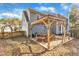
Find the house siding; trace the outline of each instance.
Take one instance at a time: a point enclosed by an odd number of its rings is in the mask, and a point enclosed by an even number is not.
[[[29,31],[28,26],[28,20],[27,22],[28,17],[27,19],[26,16],[24,14],[23,12],[22,17],[22,30],[26,32],[24,33],[28,38],[29,34],[28,36],[29,32],[28,29]]]

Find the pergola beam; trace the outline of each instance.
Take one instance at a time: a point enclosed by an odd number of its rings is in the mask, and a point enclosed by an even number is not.
[[[48,24],[43,20],[42,20],[45,26],[48,27]]]
[[[48,17],[45,17],[41,18],[31,23],[31,25],[39,24],[43,24],[43,20],[46,20],[47,18]]]

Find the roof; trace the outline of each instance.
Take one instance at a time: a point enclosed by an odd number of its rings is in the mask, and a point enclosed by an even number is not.
[[[44,13],[43,13],[30,8],[27,9],[32,13],[37,14],[39,14],[43,16],[49,15]],[[59,14],[51,13],[54,15],[49,14],[50,16],[54,16],[62,18],[67,19],[67,18]]]
[[[59,21],[65,21],[65,23],[67,18],[59,14],[54,14],[54,15],[42,13],[43,12],[39,12],[30,8],[28,10],[31,12],[29,13],[38,14],[42,16],[42,17],[49,16],[51,18],[55,19]],[[23,11],[23,12],[26,17],[27,18],[29,17],[25,14],[27,14],[26,11],[27,10]]]

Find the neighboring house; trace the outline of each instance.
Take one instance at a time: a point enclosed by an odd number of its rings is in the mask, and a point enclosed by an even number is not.
[[[25,31],[26,36],[29,36],[29,24],[30,24],[34,21],[39,19],[46,15],[46,14],[41,13],[31,9],[26,9],[28,10],[24,10],[22,14],[22,30]],[[47,31],[47,29],[43,26],[45,25],[37,25],[32,28],[32,33],[35,34],[35,33],[39,34],[43,34],[44,32],[44,35]],[[60,27],[57,22],[56,24],[54,24],[52,29],[51,32],[53,32],[55,34],[63,34],[63,30],[62,25]],[[52,17],[56,17],[60,18],[64,20],[66,20],[67,26],[68,26],[67,18],[64,18],[66,17],[59,15],[61,14],[54,14],[56,15],[52,15]],[[66,27],[66,31],[67,29],[69,27]],[[53,19],[52,18],[52,20],[53,20]]]
[[[7,27],[5,27],[4,31],[8,31],[11,32],[11,31],[8,25],[10,25],[12,27],[13,31],[20,31],[21,27],[20,29],[21,25],[21,21],[20,20],[16,20],[14,21],[10,20],[4,21],[5,20],[1,21],[0,22],[0,31],[1,33],[1,28],[5,26]],[[6,25],[7,25],[8,26],[6,26]]]

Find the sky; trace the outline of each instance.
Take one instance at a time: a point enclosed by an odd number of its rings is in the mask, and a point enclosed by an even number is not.
[[[58,14],[56,13],[58,13],[66,17],[68,16],[68,12],[70,11],[72,5],[75,5],[79,6],[79,4],[63,3],[11,3],[13,4],[9,3],[0,3],[0,18],[6,18],[4,17],[11,18],[15,18],[13,17],[21,19],[22,17],[22,11],[27,9],[30,8],[31,8],[37,11],[45,13],[49,11],[49,13],[53,14],[54,13]]]

